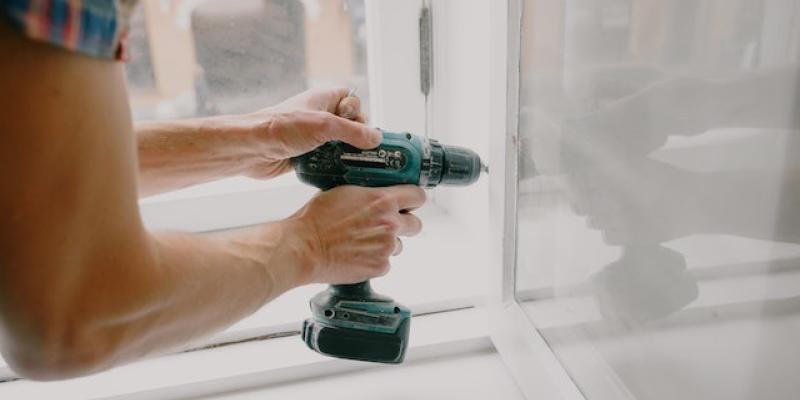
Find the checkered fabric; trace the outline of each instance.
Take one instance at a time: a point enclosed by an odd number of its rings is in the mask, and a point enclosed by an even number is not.
[[[126,58],[125,46],[129,24],[129,16],[137,0],[0,0],[0,13],[14,26],[31,39],[52,44],[67,49],[95,57],[123,60]]]

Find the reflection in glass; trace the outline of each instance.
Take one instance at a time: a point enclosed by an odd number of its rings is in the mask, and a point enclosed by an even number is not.
[[[794,377],[800,369],[800,176],[800,10],[794,1],[758,0],[671,2],[645,0],[545,1],[524,0],[521,57],[517,299],[587,398],[603,398],[611,393],[626,393],[638,399],[795,398],[800,390],[800,382]]]

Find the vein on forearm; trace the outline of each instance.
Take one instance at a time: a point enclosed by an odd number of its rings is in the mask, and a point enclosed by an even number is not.
[[[182,121],[141,123],[136,126],[139,162],[139,182],[141,195],[149,195],[190,186],[240,174],[259,160],[259,153],[254,143],[252,135],[244,129],[239,129],[234,125],[225,125],[223,117]]]

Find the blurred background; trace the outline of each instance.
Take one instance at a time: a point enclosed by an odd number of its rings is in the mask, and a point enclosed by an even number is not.
[[[142,0],[133,17],[129,40],[129,60],[127,68],[132,110],[135,119],[170,119],[254,111],[273,104],[311,87],[343,86],[356,88],[368,114],[369,94],[366,70],[366,42],[364,0]]]

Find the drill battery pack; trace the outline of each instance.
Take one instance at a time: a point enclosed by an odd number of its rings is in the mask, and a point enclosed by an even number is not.
[[[355,360],[396,364],[403,362],[408,342],[410,323],[410,317],[402,322],[394,333],[387,333],[366,331],[336,327],[328,325],[309,319],[304,321],[302,329],[302,338],[310,348],[322,354],[335,357]]]

